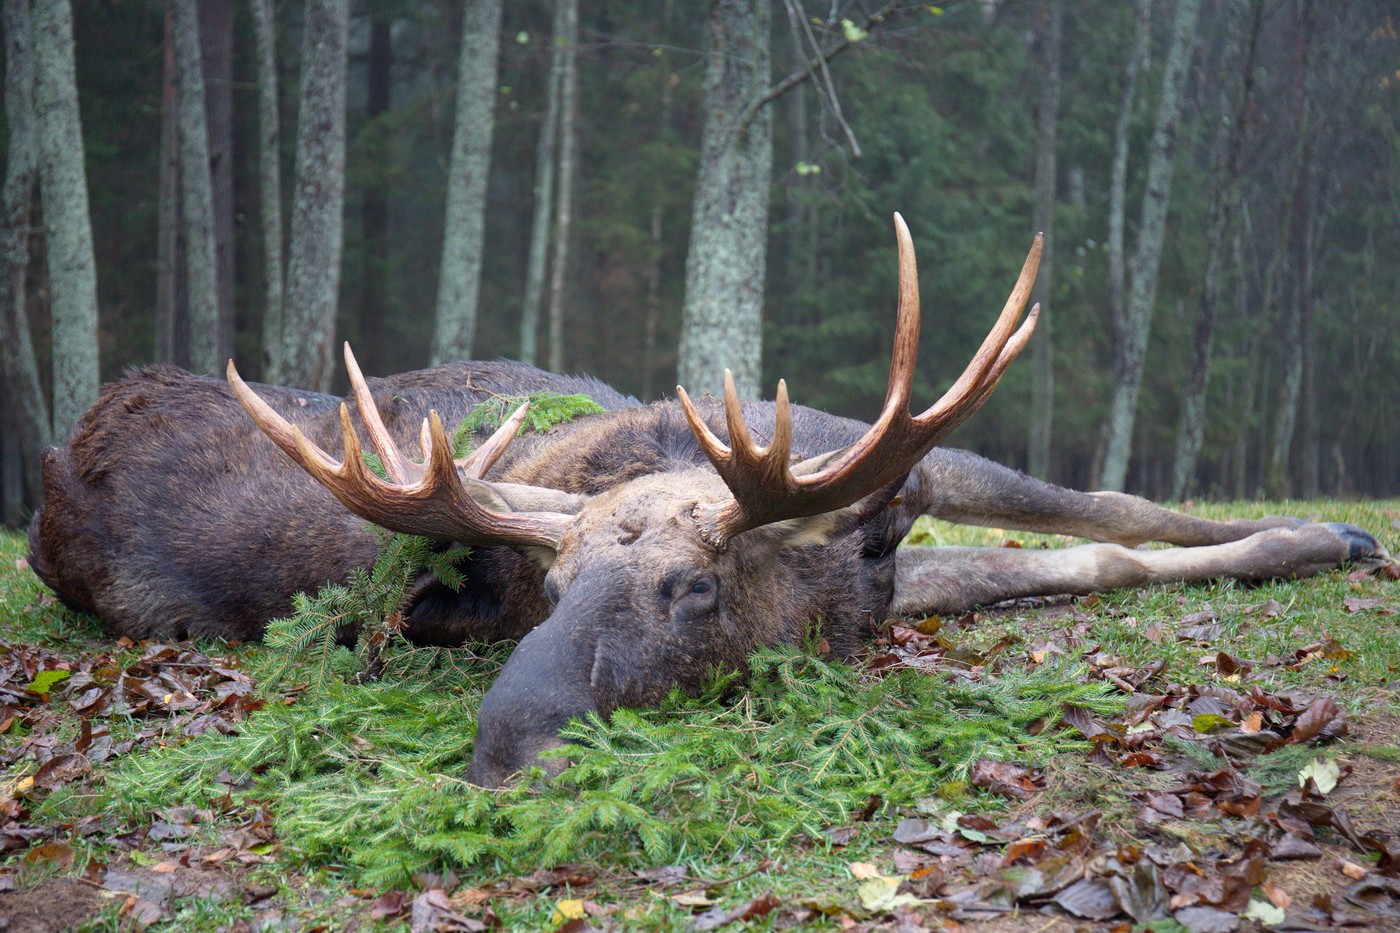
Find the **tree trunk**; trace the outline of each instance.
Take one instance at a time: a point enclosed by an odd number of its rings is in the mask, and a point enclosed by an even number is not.
[[[341,266],[345,151],[345,101],[348,0],[309,0],[306,7],[293,207],[280,366],[274,369],[275,382],[324,391],[329,390]]]
[[[260,201],[266,295],[263,322],[263,350],[262,359],[264,378],[271,378],[268,374],[279,370],[284,328],[283,307],[284,272],[283,257],[280,164],[280,114],[278,100],[276,61],[276,32],[271,0],[252,0],[252,6],[257,62]]]
[[[76,84],[71,9],[68,0],[39,0],[33,6],[32,27],[35,73],[35,112],[51,298],[53,357],[53,437],[64,439],[82,414],[97,398],[100,384],[96,271],[83,156],[84,152]]]
[[[709,0],[709,44],[705,75],[701,153],[693,209],[677,377],[693,394],[721,391],[725,366],[731,369],[740,395],[751,398],[759,396],[768,203],[772,165],[772,115],[766,106],[751,111],[749,106],[766,92],[770,77],[769,38],[771,13],[769,0]],[[742,115],[752,112],[752,118],[742,123]]]
[[[562,91],[566,47],[560,40],[564,32],[565,0],[555,0],[546,102],[537,150],[532,228],[522,309],[519,360],[531,365],[536,365],[538,353],[538,332],[544,294],[544,284],[554,207],[553,203],[560,102]]]
[[[1034,166],[1035,206],[1034,226],[1044,233],[1044,245],[1033,297],[1041,306],[1033,354],[1034,388],[1028,446],[1028,473],[1048,481],[1051,469],[1051,443],[1053,423],[1054,381],[1051,300],[1054,283],[1054,217],[1057,185],[1056,150],[1060,87],[1060,62],[1063,0],[1049,0],[1042,8],[1036,39],[1040,54],[1041,92],[1037,107],[1037,141]]]
[[[1125,281],[1125,228],[1127,169],[1132,118],[1139,72],[1150,45],[1151,33],[1151,0],[1137,0],[1133,46],[1126,61],[1113,140],[1113,149],[1108,197],[1108,227],[1106,240],[1108,261],[1108,309],[1115,350],[1124,343],[1126,320],[1124,305]],[[1096,484],[1102,475],[1109,433],[1105,421],[1096,447],[1091,473]]]
[[[235,0],[198,0],[200,43],[205,92],[205,106],[211,187],[218,301],[217,360],[219,372],[233,353],[235,324],[234,163],[234,144],[232,110],[234,17]]]
[[[221,318],[214,220],[213,190],[211,180],[204,84],[199,31],[199,13],[197,0],[174,0],[172,7],[173,39],[177,66],[182,209],[186,240],[187,311],[190,340],[190,368],[195,372],[212,376],[219,372],[221,363],[218,337]]]
[[[578,149],[577,102],[577,47],[578,31],[577,0],[560,0],[564,7],[562,39],[565,48],[559,114],[560,156],[558,168],[558,190],[549,304],[550,347],[549,368],[556,373],[564,370],[564,333],[565,291],[572,220],[573,181]]]
[[[160,157],[158,190],[157,283],[154,356],[157,361],[188,367],[189,361],[183,226],[181,222],[179,99],[175,58],[172,8],[165,9],[161,97]]]
[[[1206,423],[1206,400],[1222,279],[1238,207],[1242,172],[1239,157],[1245,134],[1247,109],[1253,78],[1257,42],[1263,19],[1263,2],[1254,2],[1246,49],[1245,44],[1245,20],[1250,10],[1237,2],[1229,13],[1225,48],[1222,54],[1218,122],[1212,146],[1205,266],[1194,335],[1192,361],[1188,385],[1182,399],[1181,419],[1178,431],[1170,498],[1180,502],[1190,494]]]
[[[456,117],[449,174],[444,237],[432,358],[434,363],[471,358],[479,298],[487,189],[493,133],[502,0],[468,0],[465,7],[457,96]]]
[[[1174,148],[1177,117],[1185,83],[1201,0],[1178,0],[1172,35],[1167,55],[1147,169],[1147,176],[1122,337],[1115,350],[1115,387],[1108,418],[1108,435],[1100,488],[1120,492],[1125,485],[1131,449],[1136,407],[1145,363],[1174,168]]]
[[[27,311],[26,274],[29,263],[30,218],[35,181],[37,144],[34,108],[34,69],[29,0],[4,0],[5,63],[5,103],[8,127],[8,152],[0,212],[0,385],[4,386],[9,402],[2,406],[11,416],[5,448],[8,459],[5,476],[4,511],[6,524],[12,524],[24,499],[25,485],[33,502],[40,494],[40,455],[51,439],[50,420],[32,342]]]
[[[1280,261],[1286,248],[1295,271],[1294,282],[1279,330],[1283,338],[1283,367],[1266,481],[1266,492],[1270,497],[1281,498],[1290,494],[1292,487],[1289,467],[1304,380],[1306,346],[1311,328],[1313,209],[1312,151],[1313,55],[1312,40],[1314,9],[1311,0],[1302,0],[1298,8],[1298,111],[1295,123],[1296,140],[1288,238],[1280,240]]]
[[[366,118],[372,129],[366,135],[372,141],[364,157],[371,163],[369,179],[362,189],[361,219],[363,252],[361,262],[361,285],[359,297],[359,326],[357,355],[362,367],[371,371],[381,370],[388,338],[384,320],[389,307],[387,280],[389,265],[389,188],[387,168],[390,158],[389,137],[372,126],[376,120],[389,111],[391,103],[391,73],[393,56],[391,20],[383,8],[372,5],[366,75]]]

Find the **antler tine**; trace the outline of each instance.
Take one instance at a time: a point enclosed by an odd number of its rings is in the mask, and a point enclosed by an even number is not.
[[[1002,358],[1021,314],[1030,296],[1043,250],[1043,233],[1037,233],[1016,283],[999,317],[974,356],[958,379],[936,403],[912,421],[919,426],[938,424],[967,398],[973,397],[999,362],[1003,371],[1015,356],[1015,352],[1002,363]],[[992,379],[993,386],[1000,374],[999,370],[997,377]]]
[[[511,512],[492,484],[479,478],[498,458],[525,414],[508,419],[472,457],[464,458],[467,476],[460,476],[449,439],[437,412],[430,412],[419,435],[425,463],[410,465],[417,477],[412,481],[385,481],[374,475],[364,463],[359,437],[346,404],[341,405],[339,415],[344,460],[337,462],[261,399],[242,379],[230,360],[228,378],[233,391],[260,429],[297,463],[355,514],[395,531],[483,545],[496,544],[557,548],[572,516],[559,512]],[[398,448],[384,431],[388,446],[379,447],[381,453]],[[497,511],[485,504],[504,506],[508,511]],[[362,412],[375,410],[361,401]],[[411,462],[401,460],[401,468]]]
[[[230,358],[226,371],[227,379],[234,394],[260,429],[289,456],[303,466],[303,455],[297,440],[301,432],[272,408],[244,382]],[[335,463],[328,455],[311,445],[314,454],[318,454],[323,465]]]
[[[1044,243],[1038,234],[1000,316],[961,376],[938,401],[916,418],[908,411],[920,329],[917,271],[911,235],[900,214],[894,215],[899,257],[899,291],[898,322],[885,403],[876,422],[858,441],[842,451],[821,455],[794,469],[788,465],[791,448],[791,413],[784,384],[780,386],[773,443],[766,449],[758,449],[749,438],[729,383],[726,387],[726,410],[733,451],[719,445],[681,391],[682,403],[696,435],[733,495],[732,500],[698,505],[694,514],[703,539],[721,549],[736,535],[768,523],[841,509],[901,478],[947,433],[968,417],[987,399],[1005,370],[1027,344],[1040,312],[1037,305],[1018,329],[1017,322],[1030,294]]]
[[[678,385],[676,389],[678,399],[692,432],[702,449],[717,469],[722,471],[730,459],[731,449],[718,439],[703,418],[683,387]]]
[[[893,409],[906,412],[911,394],[920,334],[920,305],[917,264],[911,235],[902,216],[896,212],[893,217],[896,231],[899,274],[899,292],[895,342],[893,348],[887,394],[882,413]]]
[[[419,471],[411,469],[410,462],[401,452],[389,434],[348,341],[343,343],[343,353],[349,379],[357,404],[362,422],[390,480],[396,483],[402,483],[408,480],[411,474]]]
[[[506,419],[488,439],[467,456],[457,461],[457,467],[473,478],[481,479],[497,461],[514,438],[527,417],[530,408],[529,403],[525,402],[519,406],[510,418]]]

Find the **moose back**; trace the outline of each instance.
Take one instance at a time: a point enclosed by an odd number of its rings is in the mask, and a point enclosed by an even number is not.
[[[971,363],[945,396],[916,418],[907,411],[920,323],[912,241],[898,216],[899,320],[886,405],[872,426],[790,404],[782,382],[775,402],[741,402],[728,384],[725,398],[639,403],[592,379],[556,375],[511,362],[468,362],[367,381],[346,351],[353,392],[347,399],[241,381],[231,363],[227,384],[162,365],[132,373],[107,387],[65,445],[44,454],[44,502],[30,529],[31,566],[66,603],[130,637],[256,639],[267,620],[287,614],[293,593],[313,590],[374,562],[379,540],[364,523],[473,546],[463,588],[453,592],[428,573],[413,586],[405,613],[408,638],[435,645],[511,638],[518,646],[483,700],[468,778],[482,786],[499,786],[559,742],[558,731],[571,717],[657,703],[674,686],[694,689],[712,666],[737,667],[759,645],[796,642],[814,621],[837,654],[850,654],[873,623],[894,615],[956,611],[1013,597],[1225,576],[1256,578],[1311,575],[1353,559],[1384,559],[1379,542],[1355,526],[1278,519],[1214,522],[1175,513],[1133,496],[1057,488],[966,452],[935,447],[940,439],[981,405],[1034,330],[1035,308],[1018,327],[1040,257],[1038,239],[1002,313]],[[588,393],[605,411],[515,440],[523,410],[456,461],[442,423],[455,425],[484,399],[541,392]],[[897,547],[922,513],[961,522],[1083,536],[1099,543],[1058,550]],[[386,480],[367,470],[362,455],[361,430],[385,467]],[[1184,547],[1137,551],[1148,540]]]

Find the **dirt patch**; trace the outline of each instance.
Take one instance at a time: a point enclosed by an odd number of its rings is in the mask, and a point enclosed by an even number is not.
[[[0,929],[7,933],[52,933],[73,929],[88,920],[104,906],[107,900],[102,891],[90,883],[72,878],[57,878],[43,882],[27,890],[0,892]]]

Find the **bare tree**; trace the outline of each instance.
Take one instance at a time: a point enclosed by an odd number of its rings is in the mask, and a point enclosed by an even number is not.
[[[29,228],[35,181],[37,140],[34,113],[34,64],[31,41],[30,0],[4,0],[5,63],[5,104],[8,126],[7,157],[3,190],[0,194],[0,380],[10,401],[2,406],[13,420],[3,442],[5,454],[2,517],[5,524],[18,524],[25,486],[36,500],[40,490],[39,475],[40,454],[50,441],[50,417],[42,389],[27,314],[26,273],[29,263]]]
[[[284,323],[283,312],[284,267],[283,262],[280,155],[280,123],[276,63],[276,32],[271,0],[252,0],[252,7],[257,61],[260,201],[266,295],[263,322],[263,373],[273,370],[272,359],[280,351]]]
[[[531,365],[536,365],[538,350],[538,329],[544,294],[544,285],[551,228],[554,214],[554,187],[557,157],[558,128],[566,49],[560,39],[564,30],[565,0],[555,0],[550,50],[550,66],[545,108],[537,149],[531,240],[528,255],[520,331],[520,360]]]
[[[723,369],[731,367],[739,394],[751,399],[760,393],[763,288],[766,259],[767,218],[772,159],[772,116],[765,106],[744,121],[751,102],[761,97],[770,83],[770,0],[709,0],[709,42],[704,83],[704,118],[699,169],[694,200],[679,353],[678,381],[695,393],[721,391]]]
[[[1054,221],[1057,173],[1056,147],[1060,89],[1060,66],[1063,8],[1062,0],[1048,0],[1040,6],[1036,31],[1041,89],[1037,107],[1037,128],[1034,167],[1035,206],[1034,226],[1044,234],[1044,245],[1034,295],[1041,308],[1033,351],[1034,387],[1028,447],[1028,473],[1048,481],[1051,468],[1051,443],[1054,409],[1054,353],[1052,337],[1051,299],[1054,283]]]
[[[327,390],[333,373],[331,361],[341,268],[345,147],[345,100],[348,0],[308,0],[305,14],[300,105],[298,119],[296,169],[288,269],[280,352],[273,357],[272,380],[280,383]]]
[[[1151,34],[1151,0],[1136,0],[1134,38],[1125,66],[1114,130],[1108,199],[1108,210],[1106,243],[1108,264],[1108,307],[1115,348],[1123,343],[1126,320],[1124,301],[1126,279],[1125,268],[1125,229],[1127,174],[1131,122],[1135,104],[1137,79],[1150,46]],[[1096,479],[1101,475],[1108,437],[1108,428],[1105,422],[1097,445],[1091,473]]]
[[[494,121],[502,0],[468,0],[465,7],[457,93],[456,117],[449,173],[445,226],[432,357],[434,363],[472,357],[482,262],[486,199]]]
[[[207,375],[217,375],[221,364],[218,336],[221,321],[214,228],[213,192],[210,171],[204,83],[199,32],[199,12],[196,0],[172,0],[172,36],[177,67],[178,120],[182,215],[185,229],[185,257],[188,288],[186,302],[189,330],[189,365],[192,370]]]
[[[75,72],[71,8],[68,0],[37,0],[33,7],[32,28],[35,75],[34,104],[50,284],[53,355],[53,436],[65,437],[84,411],[97,399],[100,381],[97,333],[97,284]]]
[[[1240,154],[1245,134],[1247,105],[1254,72],[1257,42],[1263,18],[1263,2],[1252,2],[1252,15],[1243,3],[1234,3],[1229,12],[1220,70],[1220,91],[1217,109],[1218,122],[1212,146],[1208,206],[1206,256],[1195,329],[1189,382],[1182,398],[1182,412],[1177,438],[1171,492],[1171,498],[1181,501],[1190,493],[1197,458],[1204,437],[1206,393],[1209,381],[1215,328],[1223,285],[1223,274],[1232,245],[1233,231],[1239,206],[1241,169]],[[1250,20],[1246,49],[1246,19]]]
[[[560,150],[554,243],[549,301],[550,350],[549,368],[557,373],[564,369],[564,340],[565,288],[572,223],[573,182],[578,149],[577,97],[578,93],[577,62],[578,19],[577,0],[560,0],[563,10],[561,35],[556,41],[564,46],[559,115]]]
[[[853,135],[841,115],[825,65],[895,14],[897,1],[881,7],[861,24],[843,23],[843,38],[823,50],[810,38],[815,51],[802,67],[770,87],[770,0],[710,0],[700,162],[693,205],[678,365],[678,380],[697,392],[721,390],[723,369],[731,368],[739,394],[754,398],[759,392],[762,334],[762,304],[766,266],[766,229],[772,158],[772,120],[768,105],[809,79],[819,82],[834,117],[858,155]]]
[[[1178,0],[1163,76],[1147,170],[1147,176],[1124,323],[1115,345],[1115,386],[1108,418],[1108,431],[1100,489],[1123,490],[1131,449],[1137,402],[1145,363],[1174,168],[1174,146],[1180,99],[1183,93],[1201,0]]]

